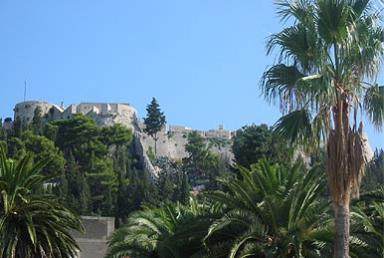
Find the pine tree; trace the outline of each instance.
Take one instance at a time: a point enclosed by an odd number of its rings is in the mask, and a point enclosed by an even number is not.
[[[147,116],[144,120],[145,127],[144,131],[149,135],[154,138],[155,144],[154,148],[156,156],[157,151],[156,147],[158,138],[157,133],[162,129],[166,122],[166,120],[165,115],[161,111],[158,103],[156,99],[154,98],[153,97],[151,103],[147,106],[146,111],[147,109]]]
[[[184,169],[187,173],[189,178],[193,184],[193,186],[200,185],[208,186],[220,172],[218,169],[220,158],[219,160],[219,156],[212,152],[209,145],[207,145],[205,138],[201,136],[198,132],[194,131],[189,133],[187,137],[188,141],[185,147],[185,149],[188,155],[187,157],[183,159],[183,163]]]

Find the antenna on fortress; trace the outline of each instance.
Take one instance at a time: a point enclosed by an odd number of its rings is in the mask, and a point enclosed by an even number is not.
[[[26,100],[26,96],[27,84],[25,79],[24,84],[24,103]]]

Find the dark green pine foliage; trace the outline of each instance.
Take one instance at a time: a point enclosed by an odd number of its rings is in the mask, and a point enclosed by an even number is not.
[[[89,185],[91,194],[91,209],[92,213],[97,214],[102,214],[108,216],[112,216],[113,214],[115,202],[114,198],[112,196],[117,190],[117,178],[116,174],[113,169],[113,162],[111,158],[100,159],[93,156],[90,161],[91,163],[90,167],[86,174],[87,181]]]
[[[153,97],[151,103],[147,106],[146,111],[147,109],[147,116],[144,120],[145,127],[144,131],[149,135],[154,138],[155,144],[154,148],[155,154],[156,156],[156,146],[158,138],[157,135],[159,131],[163,128],[166,122],[166,120],[165,116],[163,112],[161,112],[160,107],[156,99],[154,98]]]
[[[29,130],[24,132],[21,137],[21,139],[25,148],[25,152],[33,153],[33,159],[35,163],[41,160],[48,159],[52,161],[42,169],[42,173],[47,176],[55,176],[59,177],[64,175],[64,170],[65,160],[62,152],[56,147],[54,142],[45,137],[41,135],[38,135]]]
[[[194,132],[189,133],[187,137],[188,141],[185,148],[188,155],[187,157],[183,159],[183,166],[189,178],[192,185],[193,186],[201,185],[214,187],[215,179],[222,171],[219,171],[219,167],[220,159],[217,155],[212,152],[209,146],[204,138],[197,132],[193,131]]]
[[[16,160],[17,159],[25,155],[25,147],[24,143],[20,138],[11,136],[13,137],[8,138],[7,141],[7,152],[9,157]]]
[[[105,145],[110,146],[114,145],[112,146],[120,147],[124,145],[124,146],[128,144],[132,141],[133,137],[132,131],[129,129],[120,124],[114,124],[113,126],[103,127],[101,130],[101,140]]]
[[[56,139],[56,143],[59,147],[66,154],[71,151],[78,162],[82,165],[90,165],[85,163],[90,160],[90,155],[102,156],[106,154],[107,150],[104,144],[103,145],[99,139],[100,129],[96,124],[94,120],[81,114],[77,114],[72,117],[74,118],[68,119],[60,120],[52,122],[52,125],[57,126]]]
[[[131,169],[132,159],[129,148],[133,138],[132,131],[120,124],[116,124],[108,127],[103,127],[101,130],[101,141],[108,147],[113,163],[114,176],[116,180],[114,183],[113,191],[107,191],[111,197],[111,199],[107,198],[107,203],[112,200],[113,204],[113,211],[116,221],[117,226],[124,222],[129,212],[129,204],[127,200],[129,195],[127,187],[129,183],[128,174]],[[111,189],[112,185],[110,185]]]
[[[91,200],[90,195],[89,187],[83,171],[80,171],[80,168],[71,152],[67,157],[67,162],[65,170],[65,178],[64,182],[61,186],[61,192],[66,193],[65,199],[68,206],[75,210],[80,214],[89,214],[89,208]]]
[[[241,129],[237,130],[234,138],[232,148],[235,158],[236,164],[246,167],[250,167],[251,164],[255,164],[261,159],[265,158],[273,162],[279,162],[290,163],[292,156],[292,150],[288,147],[288,143],[265,124],[257,125],[253,124],[249,126],[243,126]]]

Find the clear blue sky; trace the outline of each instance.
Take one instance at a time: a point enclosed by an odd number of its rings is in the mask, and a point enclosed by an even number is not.
[[[0,117],[12,116],[13,105],[23,100],[24,79],[28,85],[27,100],[45,100],[59,104],[63,100],[65,105],[87,101],[110,102],[128,102],[137,108],[141,117],[145,116],[145,107],[153,95],[157,98],[170,124],[183,125],[198,129],[216,128],[220,124],[229,129],[233,130],[250,123],[264,123],[273,124],[279,116],[278,107],[269,105],[260,97],[259,82],[262,73],[274,58],[265,56],[265,42],[268,35],[281,30],[282,26],[275,14],[271,0],[99,0],[67,0],[63,1],[41,0],[37,1],[17,0],[0,0],[0,7]],[[375,147],[384,147],[384,136],[367,127],[371,144]]]

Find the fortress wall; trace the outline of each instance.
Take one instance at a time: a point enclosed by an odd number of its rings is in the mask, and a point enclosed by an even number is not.
[[[72,104],[66,108],[63,113],[62,116],[63,119],[68,119],[72,117],[77,111],[76,112],[77,108],[76,105]]]
[[[77,113],[83,113],[81,114],[85,115],[93,110],[94,105],[95,106],[97,106],[95,107],[100,106],[95,103],[79,103],[81,104],[77,105]]]
[[[138,123],[137,112],[133,107],[126,104],[117,104],[116,108],[117,112],[117,115],[113,118],[114,123],[119,123],[131,128],[132,130],[136,130],[138,127]]]
[[[58,110],[62,111],[62,109],[55,105],[46,102],[38,101],[27,101],[16,104],[14,110],[14,120],[18,117],[22,120],[27,122],[31,122],[33,118],[35,109],[38,107],[40,107],[42,111],[43,115],[48,114],[50,109],[54,107]]]
[[[164,156],[174,160],[180,160],[188,156],[185,150],[185,147],[188,141],[187,140],[188,134],[194,130],[186,127],[178,126],[174,126],[170,125],[168,131],[164,129],[158,133],[157,148],[157,156],[162,157]],[[202,136],[207,139],[212,138],[222,138],[226,140],[231,140],[231,132],[224,130],[212,130],[208,133],[203,131],[196,131]],[[227,144],[226,146],[212,146],[212,151],[219,154],[222,158],[230,162],[234,159],[231,149],[231,145]],[[155,142],[153,138],[145,134],[141,134],[141,139],[146,153],[151,147],[154,152],[154,146]],[[141,129],[144,130],[144,125],[140,124]]]
[[[146,152],[146,148],[144,143],[142,140],[142,133],[135,131],[134,136],[135,134],[134,141],[134,145],[135,151],[139,156],[141,160],[140,161],[143,166],[144,169],[149,172],[149,173],[152,177],[154,179],[158,177],[158,174],[151,162]]]
[[[146,153],[151,147],[154,152],[154,139],[143,132],[145,125],[139,121],[136,110],[128,104],[118,103],[81,103],[77,105],[70,105],[64,110],[55,105],[45,102],[29,101],[17,104],[15,108],[15,115],[29,122],[33,119],[34,111],[37,106],[41,107],[43,114],[48,114],[49,119],[55,120],[58,119],[66,119],[71,117],[76,113],[81,113],[93,118],[99,126],[110,126],[119,123],[129,128],[134,132],[139,132],[137,136],[140,142],[136,144],[140,147],[140,155],[143,154],[143,158],[142,162],[147,169],[153,172],[153,167],[146,163],[150,163]],[[158,133],[157,150],[157,156],[160,157],[164,156],[174,160],[180,160],[188,155],[185,150],[188,134],[194,130],[190,128],[182,126],[169,125],[167,130],[166,127]],[[222,138],[227,140],[231,140],[231,132],[227,131],[220,127],[219,130],[197,131],[201,136],[208,138]],[[231,151],[230,146],[218,147],[213,146],[212,150],[226,159],[232,160],[233,155]]]
[[[50,118],[52,120],[58,120],[63,118],[63,110],[60,108],[54,105],[52,105],[47,114],[48,118]]]
[[[185,146],[187,143],[187,135],[191,130],[184,132],[180,131],[174,132],[162,130],[158,133],[157,148],[157,157],[161,157],[165,156],[175,160],[179,160],[187,156],[185,150]],[[155,142],[153,138],[145,134],[141,134],[141,140],[143,143],[146,153],[151,147],[154,152],[154,146]]]

